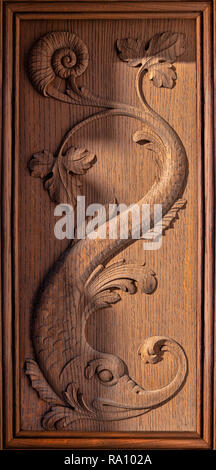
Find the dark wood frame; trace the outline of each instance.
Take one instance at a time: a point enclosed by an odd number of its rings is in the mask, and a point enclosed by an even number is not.
[[[214,369],[214,291],[214,202],[215,191],[214,170],[214,96],[213,92],[215,37],[214,31],[215,19],[215,5],[210,1],[189,2],[185,1],[159,1],[155,2],[145,1],[127,2],[112,0],[103,2],[99,0],[79,1],[49,1],[44,2],[32,1],[0,1],[1,18],[0,35],[4,37],[3,66],[3,80],[2,185],[2,248],[3,252],[2,281],[2,316],[0,320],[2,324],[2,342],[0,342],[0,373],[3,377],[3,391],[0,385],[0,411],[1,447],[5,449],[25,448],[108,448],[141,448],[205,449],[216,448],[215,424],[216,420],[216,408],[213,398],[216,391],[216,381],[213,377]],[[199,273],[197,318],[198,322],[197,395],[197,432],[156,432],[95,433],[79,432],[35,432],[19,431],[19,316],[15,311],[14,306],[17,301],[18,278],[17,273],[17,200],[17,174],[19,118],[19,75],[18,71],[19,57],[19,29],[20,19],[60,17],[61,18],[66,16],[76,18],[134,18],[138,17],[181,18],[195,18],[197,27],[197,113],[198,147],[198,178],[200,185],[198,205],[199,213],[199,250],[198,273]],[[0,59],[3,51],[0,47]]]

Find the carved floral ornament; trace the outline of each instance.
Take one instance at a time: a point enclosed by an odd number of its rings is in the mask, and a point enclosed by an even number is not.
[[[142,361],[156,364],[167,350],[176,357],[176,373],[174,379],[166,386],[157,390],[146,390],[131,378],[126,364],[117,356],[97,351],[89,345],[85,336],[85,323],[89,316],[97,310],[120,301],[120,290],[134,295],[139,287],[147,295],[153,294],[157,286],[155,273],[146,266],[128,263],[124,260],[109,265],[109,261],[128,246],[137,240],[132,239],[126,240],[80,240],[70,245],[47,276],[43,287],[39,294],[33,317],[32,338],[36,359],[26,359],[26,372],[39,395],[51,407],[41,420],[45,429],[70,429],[78,419],[108,421],[125,419],[141,415],[171,399],[181,388],[187,376],[187,359],[182,347],[172,338],[156,336],[146,339],[137,351]],[[79,37],[69,32],[52,32],[41,38],[34,44],[29,54],[28,69],[31,82],[40,94],[71,104],[104,108],[74,126],[64,137],[57,155],[44,150],[33,155],[29,162],[29,168],[32,176],[41,178],[53,202],[70,202],[75,208],[77,195],[81,193],[81,178],[96,162],[96,156],[85,148],[67,147],[69,141],[77,131],[91,122],[117,115],[139,120],[143,125],[142,130],[135,133],[133,137],[134,144],[141,145],[155,153],[161,171],[160,178],[139,201],[137,205],[162,203],[163,213],[162,226],[164,231],[169,228],[186,201],[181,199],[187,182],[188,164],[185,149],[179,137],[171,126],[147,104],[143,89],[143,78],[146,74],[155,87],[172,88],[177,78],[173,63],[185,51],[184,36],[178,33],[165,32],[157,34],[147,42],[131,38],[116,40],[116,48],[119,59],[131,67],[137,67],[136,90],[142,106],[138,108],[128,104],[105,99],[92,93],[85,87],[77,85],[77,80],[88,67],[88,48]],[[125,397],[125,389],[128,393],[127,403]]]

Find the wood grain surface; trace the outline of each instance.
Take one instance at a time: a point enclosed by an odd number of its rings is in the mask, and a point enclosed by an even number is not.
[[[30,178],[26,163],[32,154],[44,148],[55,152],[64,134],[74,124],[90,114],[91,109],[64,104],[41,97],[33,88],[27,76],[26,57],[34,41],[49,31],[70,31],[76,34],[87,44],[90,56],[88,69],[79,81],[97,95],[139,106],[134,87],[135,72],[121,64],[116,55],[115,46],[116,39],[130,36],[148,40],[157,32],[169,31],[185,33],[187,40],[186,51],[183,58],[176,63],[177,83],[173,90],[157,89],[147,82],[145,87],[147,100],[175,129],[184,143],[188,157],[190,170],[186,198],[188,202],[186,209],[180,215],[175,227],[167,232],[163,240],[161,249],[157,251],[144,251],[143,241],[139,241],[132,247],[125,250],[124,255],[127,261],[144,262],[155,272],[158,280],[158,290],[150,296],[144,296],[140,291],[134,296],[123,295],[121,302],[108,311],[100,311],[90,318],[87,325],[87,338],[94,349],[119,355],[127,364],[133,379],[148,389],[160,387],[171,381],[176,366],[169,356],[156,365],[141,365],[136,351],[145,338],[155,335],[171,336],[182,345],[188,358],[189,372],[186,385],[172,401],[147,415],[122,422],[100,423],[95,422],[77,423],[74,429],[94,431],[129,431],[134,430],[159,431],[196,431],[196,289],[197,237],[196,130],[196,95],[195,30],[193,21],[160,20],[156,21],[74,21],[41,21],[21,22],[20,89],[20,146],[19,177],[19,307],[21,315],[21,334],[24,340],[21,344],[20,364],[22,368],[26,357],[33,357],[30,335],[32,301],[42,280],[67,243],[55,239],[53,232],[55,222],[54,205],[50,201],[39,180]],[[135,131],[142,128],[140,124],[129,118],[115,116],[91,124],[76,134],[71,144],[86,147],[97,155],[97,163],[85,177],[83,192],[86,196],[86,205],[94,202],[107,203],[116,197],[119,202],[129,204],[137,201],[152,185],[157,172],[150,152],[137,149],[131,138]],[[21,373],[22,430],[41,430],[40,418],[46,407],[29,385],[29,380]]]

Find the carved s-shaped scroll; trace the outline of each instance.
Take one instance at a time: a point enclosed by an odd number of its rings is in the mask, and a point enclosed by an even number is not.
[[[155,274],[144,266],[127,264],[125,261],[106,266],[110,258],[124,249],[127,244],[124,240],[92,246],[86,240],[69,248],[53,268],[42,293],[35,314],[33,333],[33,341],[38,364],[31,359],[26,361],[26,373],[31,379],[33,388],[37,390],[41,398],[51,405],[50,411],[45,414],[42,423],[45,428],[69,428],[77,419],[116,420],[137,416],[163,404],[180,390],[184,383],[187,372],[187,362],[185,354],[181,346],[171,338],[158,337],[148,338],[138,351],[143,361],[154,363],[162,358],[164,350],[168,350],[177,358],[177,368],[174,380],[163,389],[147,391],[138,385],[130,378],[126,364],[119,357],[93,350],[86,340],[84,333],[79,338],[77,325],[81,319],[81,331],[84,332],[86,318],[96,310],[119,301],[121,297],[115,290],[124,290],[133,295],[136,291],[135,281],[140,282],[146,295],[153,293],[156,287]],[[104,99],[91,93],[87,88],[78,86],[77,80],[87,68],[89,59],[87,47],[79,37],[69,32],[52,32],[41,38],[34,44],[29,56],[29,76],[33,85],[42,95],[75,105],[94,106],[107,109],[87,118],[73,127],[65,136],[56,156],[45,150],[34,154],[28,163],[32,176],[41,178],[52,200],[56,202],[70,202],[75,208],[77,195],[81,193],[81,178],[96,162],[96,156],[85,148],[70,147],[65,150],[70,139],[82,127],[93,121],[116,115],[124,115],[143,122],[143,129],[133,135],[134,142],[157,153],[158,162],[161,169],[161,178],[138,203],[157,203],[162,197],[163,211],[162,228],[164,233],[177,217],[178,211],[186,205],[182,197],[187,178],[187,157],[182,143],[175,132],[164,119],[151,109],[146,102],[143,91],[143,79],[146,75],[156,87],[172,88],[176,80],[176,73],[172,64],[185,50],[183,34],[166,32],[157,34],[146,43],[140,40],[129,38],[117,40],[116,45],[119,59],[132,67],[139,67],[137,76],[136,89],[144,109],[139,109],[127,104]],[[66,272],[76,270],[80,259],[78,276],[73,285],[69,280],[64,281]],[[95,396],[84,394],[90,380],[94,384]],[[120,401],[126,387],[132,393],[128,403]],[[73,303],[69,317],[63,301],[68,297]],[[82,249],[87,249],[88,266],[82,263]],[[69,320],[73,326],[73,336],[65,327]],[[59,292],[59,285],[66,294],[66,298]],[[50,361],[56,366],[51,372]]]

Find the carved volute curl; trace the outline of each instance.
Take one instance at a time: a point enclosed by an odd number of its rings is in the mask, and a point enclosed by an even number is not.
[[[154,363],[161,360],[165,351],[169,351],[176,359],[175,378],[166,386],[157,390],[145,390],[131,378],[126,364],[117,356],[96,351],[88,344],[85,334],[86,319],[97,310],[112,305],[121,299],[119,292],[123,291],[134,295],[138,287],[147,295],[152,295],[157,286],[155,273],[144,265],[126,263],[125,260],[108,265],[112,258],[137,240],[132,237],[132,228],[129,221],[129,238],[115,240],[86,238],[70,245],[63,255],[55,264],[46,279],[35,306],[32,330],[32,338],[37,362],[32,359],[26,360],[26,373],[39,394],[51,407],[42,420],[43,427],[49,429],[69,429],[77,419],[106,420],[118,420],[138,416],[170,400],[183,386],[187,372],[187,359],[182,347],[171,338],[158,336],[146,339],[137,351],[142,361]],[[76,105],[101,107],[106,108],[75,125],[64,137],[57,156],[45,151],[34,154],[28,163],[32,176],[41,178],[53,201],[62,202],[69,199],[75,207],[79,184],[79,179],[96,161],[96,156],[84,148],[68,147],[69,140],[83,127],[94,121],[117,115],[139,120],[143,125],[142,130],[135,133],[133,137],[134,145],[140,145],[154,152],[160,169],[160,177],[137,203],[140,208],[144,204],[162,204],[162,218],[153,222],[162,224],[163,233],[169,228],[186,202],[182,197],[187,182],[188,164],[184,146],[173,128],[147,104],[143,90],[143,81],[146,75],[156,87],[172,88],[177,78],[173,63],[185,50],[183,34],[168,32],[157,34],[147,42],[131,38],[117,39],[116,46],[119,59],[132,67],[138,67],[136,89],[142,105],[141,109],[128,104],[107,100],[92,93],[86,88],[77,85],[76,80],[86,69],[88,62],[88,50],[83,41],[74,34],[63,32],[48,33],[33,45],[29,58],[29,77],[34,87],[45,96]],[[127,403],[123,399],[125,387],[130,394]],[[118,214],[116,222],[119,228],[120,218]],[[137,224],[137,234],[141,230]],[[72,182],[69,190],[70,178]]]

